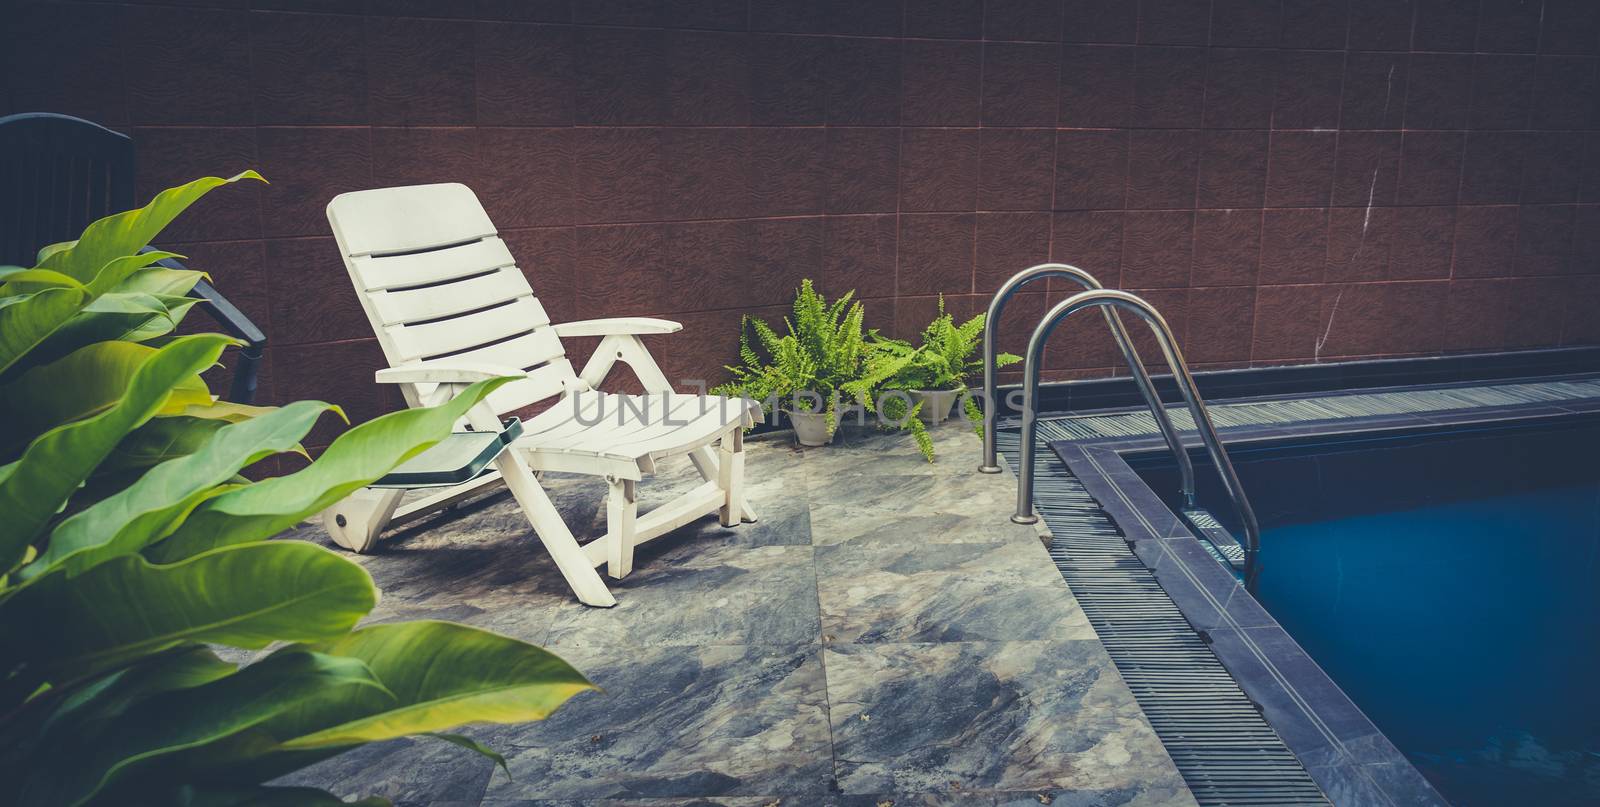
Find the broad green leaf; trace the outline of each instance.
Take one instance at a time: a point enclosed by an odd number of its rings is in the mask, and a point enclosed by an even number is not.
[[[43,739],[21,793],[20,805],[81,805],[122,778],[161,761],[162,757],[220,741],[263,724],[282,713],[315,704],[353,699],[381,703],[393,699],[360,660],[302,651],[278,652],[233,674],[197,686],[155,694],[133,703],[117,704],[122,709],[111,719],[64,722]]]
[[[165,295],[150,295],[164,305],[166,310],[164,316],[152,316],[141,322],[132,322],[125,332],[116,338],[138,342],[147,342],[175,331],[193,307],[202,302],[199,298]]]
[[[308,749],[365,743],[425,732],[438,732],[473,722],[510,723],[543,719],[576,693],[594,688],[580,673],[558,657],[542,648],[480,629],[447,622],[421,621],[367,626],[338,639],[308,646],[318,652],[361,659],[398,700],[395,706],[285,741],[284,749]]]
[[[30,544],[26,549],[23,557],[17,565],[17,567],[30,563],[37,557],[38,553],[37,549]],[[10,583],[11,577],[10,572],[4,574],[0,574],[0,591],[7,589]],[[0,703],[4,702],[3,697],[0,697]],[[0,689],[3,689],[3,685],[0,685]]]
[[[23,740],[30,748],[37,748],[47,735],[70,736],[80,732],[81,727],[114,718],[142,698],[161,692],[198,686],[233,673],[237,665],[221,661],[209,648],[198,645],[187,645],[145,658],[140,664],[101,676],[75,688],[65,689],[42,688],[24,705],[23,698],[7,697],[3,702],[10,715],[0,736],[0,747]],[[24,749],[12,747],[0,754],[0,781],[19,781],[24,777],[17,774],[15,768],[30,763]],[[13,680],[23,679],[27,676],[15,676]]]
[[[63,287],[85,289],[85,285],[76,279],[58,272],[41,269],[24,269],[20,267],[2,267],[0,273],[0,296],[39,290],[31,287]]]
[[[135,272],[116,287],[115,292],[180,296],[188,294],[198,281],[206,277],[205,273],[194,270],[181,270],[158,266],[154,266]]]
[[[40,248],[36,254],[36,262],[41,263],[48,259],[51,255],[71,247],[77,243],[77,239],[54,243]]]
[[[90,300],[86,288],[58,287],[23,295],[0,299],[0,376],[19,362],[25,355],[73,317]]]
[[[173,388],[215,362],[229,339],[218,334],[182,337],[149,356],[134,374],[123,396],[111,408],[90,418],[59,426],[40,436],[28,446],[20,460],[0,468],[0,511],[7,515],[0,523],[0,569],[10,570],[55,513],[125,435],[154,416],[165,405]]]
[[[54,427],[100,414],[117,405],[135,377],[158,350],[147,346],[125,341],[101,341],[86,345],[51,363],[31,369],[0,390],[0,412],[9,424],[8,434],[0,443],[0,450],[8,451]],[[211,403],[209,391],[197,373],[176,381],[156,414],[175,414],[187,406]]]
[[[132,485],[61,522],[51,534],[48,545],[37,561],[20,569],[17,575],[25,581],[53,568],[70,575],[115,556],[136,552],[163,537],[218,486],[228,481],[242,469],[267,456],[294,449],[324,411],[337,410],[332,404],[301,400],[259,417],[223,427],[197,452],[156,466]]]
[[[275,541],[225,547],[169,565],[154,565],[139,555],[119,556],[76,575],[52,574],[18,590],[3,603],[6,617],[0,624],[0,669],[9,669],[13,659],[27,659],[30,673],[44,681],[69,681],[87,677],[180,644],[206,642],[257,650],[274,641],[319,641],[343,635],[375,604],[377,595],[368,573],[360,566],[321,546],[300,541]]]
[[[178,414],[189,417],[218,420],[226,422],[238,422],[263,415],[272,411],[277,407],[252,405],[219,400],[204,404],[193,404],[183,408]]]
[[[184,257],[175,253],[153,250],[146,252],[137,252],[116,257],[107,262],[86,284],[92,295],[97,297],[114,291],[126,280],[140,270],[150,266],[160,260]]]
[[[475,752],[491,760],[504,772],[509,780],[511,776],[505,756],[492,748],[474,739],[463,735],[443,732],[429,732],[428,736],[434,737]]]
[[[411,409],[390,413],[359,425],[339,436],[313,464],[293,474],[261,481],[204,502],[171,536],[146,550],[147,555],[156,561],[170,561],[214,547],[266,538],[335,503],[443,439],[472,405],[510,379],[502,378],[475,383],[447,403],[435,407]]]
[[[31,352],[23,364],[30,369],[56,360],[90,344],[112,340],[143,342],[173,331],[199,300],[180,296],[118,292],[101,296],[86,306],[54,332]]]
[[[430,734],[500,761],[498,753],[466,738],[445,732],[472,722],[510,723],[542,719],[578,691],[593,688],[574,668],[542,648],[475,628],[444,622],[424,621],[371,626],[327,643],[306,645],[304,649],[361,659],[397,700],[386,704],[363,698],[283,712],[248,735],[186,755],[181,763],[186,769],[212,771],[233,780],[263,781],[332,756],[361,743],[413,734]]]
[[[161,192],[144,207],[112,215],[90,224],[75,243],[41,258],[39,268],[57,271],[88,283],[113,260],[137,254],[178,215],[208,192],[220,186],[246,178],[261,180],[260,175],[253,171],[247,171],[229,179],[207,177]]]
[[[147,658],[140,664],[110,673],[76,691],[50,712],[47,720],[40,727],[40,732],[50,732],[54,726],[64,724],[83,725],[90,721],[108,720],[122,714],[127,707],[150,695],[199,686],[232,674],[237,670],[237,665],[223,661],[207,646],[191,645],[176,648]]]
[[[224,419],[196,417],[181,414],[170,416],[157,416],[125,437],[96,470],[96,475],[116,473],[150,467],[170,459],[191,454],[205,444],[216,431],[227,426],[230,421]],[[200,407],[187,407],[186,411]]]

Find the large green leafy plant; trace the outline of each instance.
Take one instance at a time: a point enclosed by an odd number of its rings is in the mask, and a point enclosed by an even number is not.
[[[837,427],[839,407],[852,404],[879,414],[878,395],[885,381],[901,370],[909,359],[879,349],[880,340],[876,331],[864,328],[864,307],[851,290],[830,304],[814,287],[811,280],[804,279],[795,299],[792,316],[785,318],[786,334],[780,335],[763,320],[747,315],[742,318],[739,348],[742,365],[728,367],[732,380],[711,390],[716,394],[744,397],[761,403],[768,415],[786,404],[803,413],[820,404],[830,433]],[[885,402],[879,423],[910,431],[931,461],[933,448],[924,428],[905,399],[899,396]]]
[[[207,178],[163,192],[145,207],[94,222],[78,241],[45,249],[36,267],[0,267],[0,547],[0,778],[10,805],[311,805],[340,803],[315,789],[267,787],[264,782],[364,743],[424,732],[500,759],[471,739],[442,732],[465,723],[539,720],[588,684],[576,670],[540,648],[468,626],[430,621],[357,626],[379,595],[364,568],[314,543],[268,538],[358,489],[445,437],[458,417],[505,379],[476,383],[444,406],[391,413],[348,429],[311,464],[290,475],[253,482],[241,474],[266,457],[295,450],[318,418],[338,407],[308,400],[273,409],[215,403],[199,374],[216,362],[231,340],[218,334],[173,335],[194,300],[186,297],[200,274],[153,265],[168,253],[140,251],[180,212],[213,188],[258,175],[249,172],[229,180]],[[244,666],[224,661],[211,650],[217,645],[268,651]]]

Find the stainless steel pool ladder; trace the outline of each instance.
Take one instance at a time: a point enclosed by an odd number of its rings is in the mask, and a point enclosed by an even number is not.
[[[999,404],[996,394],[996,345],[998,328],[1004,308],[1014,294],[1032,281],[1054,278],[1071,280],[1086,290],[1096,290],[1104,288],[1091,274],[1082,269],[1063,263],[1043,263],[1018,272],[1002,285],[992,298],[986,315],[983,343],[984,388],[983,409],[983,455],[979,471],[985,473],[999,473],[995,428]],[[1178,461],[1185,507],[1195,505],[1195,478],[1192,464],[1142,362],[1118,314],[1109,306],[1104,312],[1107,324],[1146,404],[1150,409],[1160,431]]]
[[[1193,468],[1187,454],[1114,309],[1131,310],[1150,326],[1189,410],[1196,427],[1217,470],[1245,532],[1245,586],[1253,591],[1258,574],[1259,528],[1257,519],[1166,321],[1146,300],[1127,292],[1103,289],[1086,273],[1064,264],[1047,264],[1022,271],[996,293],[985,326],[985,470],[995,465],[993,434],[995,404],[993,376],[994,331],[1006,299],[1022,284],[1042,276],[1068,276],[1087,288],[1052,307],[1032,333],[1024,359],[1022,422],[1017,463],[1018,491],[1014,523],[1037,523],[1033,503],[1037,422],[1036,399],[1043,350],[1057,324],[1078,311],[1093,307],[1104,308],[1107,319],[1149,408],[1183,474],[1183,493],[1186,507],[1194,505]],[[1061,275],[1046,274],[1046,267]]]

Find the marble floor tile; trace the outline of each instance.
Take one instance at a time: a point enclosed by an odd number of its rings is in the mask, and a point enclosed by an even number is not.
[[[852,420],[836,432],[834,441],[827,446],[805,449],[806,460],[818,468],[846,475],[858,475],[880,473],[945,473],[970,471],[978,465],[981,442],[972,426],[963,419],[959,421],[951,420],[928,429],[935,453],[935,462],[928,462],[909,433],[881,430],[871,426],[857,427]]]
[[[766,796],[743,797],[649,798],[561,800],[511,800],[487,799],[482,802],[482,807],[780,807],[785,804],[803,804],[798,800]],[[450,805],[428,805],[428,807],[454,807]]]
[[[979,516],[956,513],[923,512],[894,515],[847,507],[818,506],[813,508],[810,518],[813,525],[813,541],[817,546],[838,545],[891,545],[900,544],[1026,542],[1041,543],[1036,531],[989,515]]]
[[[913,443],[907,438],[909,451],[883,452],[870,452],[850,449],[846,447],[830,447],[824,450],[815,450],[807,456],[806,479],[812,484],[838,477],[870,477],[882,474],[897,475],[909,474],[940,475],[942,470],[937,462],[930,463],[917,452]]]
[[[1043,548],[1036,543],[825,546],[816,548],[817,581],[823,634],[827,642],[933,642],[1094,638],[1095,634]]]
[[[914,544],[1019,541],[1038,543],[1036,530],[1009,521],[1015,489],[999,475],[972,474],[950,477],[933,474],[885,474],[869,478],[845,476],[812,482],[810,517],[814,544],[819,546],[852,543],[877,544],[909,543]]]
[[[380,796],[395,801],[435,802],[440,801],[458,801],[475,804],[482,798],[492,775],[504,781],[506,775],[490,760],[472,751],[441,740],[424,737],[398,739],[360,747],[303,769],[270,783],[275,785],[319,787],[347,799]],[[468,728],[459,733],[480,736],[477,729]]]
[[[495,777],[485,794],[491,799],[618,799],[763,795],[783,798],[794,804],[817,803],[826,792],[832,764],[823,669],[818,647],[733,646],[632,648],[614,647],[575,648],[564,656],[601,688],[580,694],[543,722],[484,729],[483,739],[505,755],[513,778]]]
[[[1182,790],[1182,779],[1097,640],[1066,641],[828,646],[824,649],[838,783],[844,793],[922,792],[951,789],[1010,791],[1035,789]]]
[[[820,631],[813,549],[808,546],[775,546],[755,547],[669,535],[638,550],[634,572],[622,581],[606,579],[618,605],[606,609],[590,608],[570,599],[554,607],[548,643],[556,648],[578,645],[626,644],[635,646],[761,644],[799,645],[816,642]]]
[[[558,800],[488,799],[473,801],[396,802],[396,807],[786,807],[939,807],[1092,807],[1193,807],[1195,802],[1185,789],[1129,788],[1113,790],[1047,790],[1012,792],[971,791],[955,789],[942,792],[903,794],[830,794],[814,800],[767,796],[699,798],[649,798]]]
[[[996,794],[990,792],[965,790],[960,788],[950,788],[939,792],[868,794],[839,794],[824,803],[829,807],[994,807]]]
[[[1193,807],[1195,802],[1185,789],[1138,788],[1112,789],[1055,790],[1049,789],[1015,792],[976,791],[953,788],[944,791],[923,793],[858,794],[837,796],[824,803],[829,807],[1040,807],[1045,804],[1051,807]]]
[[[1019,793],[996,793],[995,807],[1038,807],[1043,804],[1052,807],[1194,807],[1197,801],[1186,786],[1169,784],[1165,786],[1132,787],[1108,789],[1085,789],[1034,791]]]

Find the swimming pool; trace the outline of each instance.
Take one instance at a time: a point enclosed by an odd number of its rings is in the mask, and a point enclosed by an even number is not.
[[[1600,803],[1600,461],[1600,422],[1589,416],[1561,420],[1229,445],[1230,453],[1262,522],[1262,571],[1257,599],[1444,796],[1457,805]],[[1177,489],[1171,459],[1153,453],[1125,455],[1140,477],[1164,497]],[[1200,502],[1227,524],[1231,510],[1212,473],[1201,473]]]

